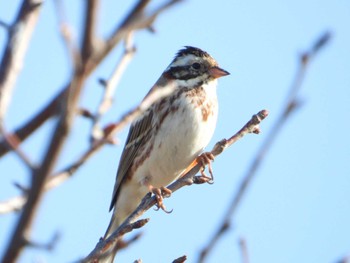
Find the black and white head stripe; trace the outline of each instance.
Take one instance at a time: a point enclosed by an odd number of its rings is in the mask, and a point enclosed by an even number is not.
[[[206,57],[211,58],[211,56],[206,52],[198,48],[190,46],[185,46],[184,48],[178,51],[174,59],[175,60],[180,57],[181,57],[192,54],[193,55],[197,57],[205,58]]]

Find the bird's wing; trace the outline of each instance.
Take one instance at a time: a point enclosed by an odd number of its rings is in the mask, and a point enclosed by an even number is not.
[[[152,106],[150,106],[136,121],[132,123],[129,132],[124,148],[119,164],[114,188],[110,208],[111,211],[115,205],[121,188],[123,183],[126,179],[129,171],[141,147],[147,142],[148,142],[153,128],[159,120],[156,116],[153,116]],[[143,102],[154,99],[153,95],[157,91],[161,97],[157,99],[160,99],[172,93],[175,87],[171,81],[163,73],[152,88],[150,90],[143,100]]]
[[[152,129],[153,125],[153,111],[149,109],[137,120],[131,125],[124,148],[119,164],[116,180],[113,193],[112,200],[110,206],[110,210],[112,210],[117,200],[119,192],[124,180],[126,179],[129,170],[140,148],[144,143],[148,141],[149,135]]]

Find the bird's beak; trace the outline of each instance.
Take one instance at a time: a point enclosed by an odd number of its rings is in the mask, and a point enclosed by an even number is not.
[[[217,78],[218,78],[229,75],[230,73],[227,71],[216,66],[209,69],[209,71],[210,76],[211,76],[216,79]]]

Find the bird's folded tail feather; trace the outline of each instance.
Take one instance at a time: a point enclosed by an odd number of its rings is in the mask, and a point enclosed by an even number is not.
[[[113,213],[109,224],[105,234],[104,237],[104,239],[106,239],[110,237],[113,233],[120,225],[120,223],[117,217]],[[105,256],[99,259],[98,263],[113,263],[116,254],[116,250],[112,251],[107,251],[108,255]]]

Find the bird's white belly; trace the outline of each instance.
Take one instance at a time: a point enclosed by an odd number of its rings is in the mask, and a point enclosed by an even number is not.
[[[179,106],[177,110],[167,115],[160,127],[153,145],[152,153],[149,159],[146,160],[144,165],[142,165],[143,169],[139,169],[136,174],[135,178],[141,185],[150,185],[157,187],[166,186],[178,177],[204,149],[209,142],[215,129],[217,116],[217,109],[216,96],[211,96],[212,100],[216,102],[208,101],[202,104],[210,103],[211,107],[212,113],[208,115],[205,121],[203,119],[203,113],[201,107],[196,107],[189,101],[192,99],[184,100]]]

